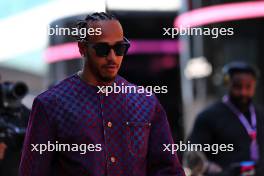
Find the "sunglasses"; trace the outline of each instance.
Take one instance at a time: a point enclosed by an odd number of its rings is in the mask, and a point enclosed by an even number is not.
[[[102,57],[107,57],[111,49],[113,49],[117,57],[118,56],[123,56],[127,53],[129,46],[130,48],[130,44],[129,40],[124,37],[124,40],[116,43],[117,44],[111,45],[109,45],[109,44],[105,42],[93,43],[89,43],[88,41],[84,41],[88,46],[90,45],[95,51],[97,56]]]

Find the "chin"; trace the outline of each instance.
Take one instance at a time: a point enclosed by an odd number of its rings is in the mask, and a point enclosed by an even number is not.
[[[114,81],[116,76],[118,75],[116,74],[112,75],[103,76],[101,77],[103,82],[109,82]]]

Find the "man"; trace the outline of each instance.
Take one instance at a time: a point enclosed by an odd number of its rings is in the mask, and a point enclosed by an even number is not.
[[[119,94],[111,93],[107,95],[98,90],[98,86],[108,86],[114,84],[134,86],[128,82],[117,74],[122,62],[123,57],[130,46],[128,40],[124,38],[122,27],[118,20],[114,17],[105,13],[95,13],[87,16],[84,22],[79,23],[79,26],[87,28],[101,29],[101,35],[91,35],[84,39],[80,39],[78,43],[79,51],[85,60],[84,67],[82,71],[64,80],[60,83],[37,97],[34,102],[26,136],[20,169],[20,176],[48,176],[53,175],[60,176],[74,176],[78,175],[101,176],[163,176],[167,175],[180,176],[184,175],[183,171],[178,161],[177,156],[163,151],[163,144],[173,143],[169,127],[164,110],[158,101],[154,96],[148,97],[144,94],[133,93],[131,94]],[[46,151],[41,154],[37,150],[36,144],[47,144],[48,142],[55,144],[77,144],[80,146],[83,144],[89,145],[89,150],[82,154],[78,151]],[[32,143],[36,148],[32,150]]]
[[[254,104],[253,105],[252,99],[255,93],[257,73],[251,66],[243,62],[235,62],[227,65],[224,69],[228,79],[228,93],[222,100],[217,102],[200,113],[197,118],[192,132],[190,138],[191,142],[195,144],[227,144],[225,145],[232,144],[233,151],[221,151],[217,154],[212,154],[212,152],[204,152],[209,162],[207,169],[207,173],[218,173],[222,170],[229,175],[233,172],[231,166],[246,161],[252,161],[257,164],[258,176],[263,175],[264,143],[263,139],[264,135],[264,114],[263,110]]]
[[[30,112],[28,108],[21,104],[19,107],[13,108],[4,108],[3,110],[1,106],[0,111],[0,131],[1,135],[0,140],[0,175],[3,176],[17,176],[18,174],[19,165],[21,157],[21,154],[24,137],[24,132],[23,132],[27,125]],[[18,128],[20,128],[20,132],[18,132]],[[6,123],[7,126],[2,122]],[[2,136],[5,134],[5,137]]]
[[[1,142],[0,145],[0,160],[3,160],[4,158],[5,153],[7,146],[4,142]]]
[[[7,146],[3,141],[0,141],[0,163],[2,159],[3,161],[4,158]],[[0,76],[0,82],[1,80],[1,74]],[[2,98],[0,98],[0,101],[2,101]],[[1,108],[1,104],[0,106]]]
[[[15,83],[9,81],[0,82],[0,176],[17,176],[18,174],[19,165],[21,156],[21,152],[24,138],[25,129],[27,125],[30,111],[26,106],[21,103],[22,99],[26,94],[27,90],[26,85],[19,83]],[[1,76],[0,80],[1,81]]]

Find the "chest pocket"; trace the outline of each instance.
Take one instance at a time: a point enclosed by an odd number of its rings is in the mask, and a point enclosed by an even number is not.
[[[142,157],[146,156],[148,148],[148,140],[150,131],[151,123],[147,122],[126,122],[126,134],[128,146],[129,153],[136,157]]]

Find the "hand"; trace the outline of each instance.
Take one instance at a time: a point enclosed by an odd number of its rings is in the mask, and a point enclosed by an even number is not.
[[[219,165],[213,162],[209,162],[205,165],[207,165],[206,170],[208,171],[205,173],[211,174],[215,174],[220,173],[224,170]]]
[[[2,141],[0,144],[0,160],[3,160],[4,159],[5,151],[7,147],[8,146],[4,143]]]

